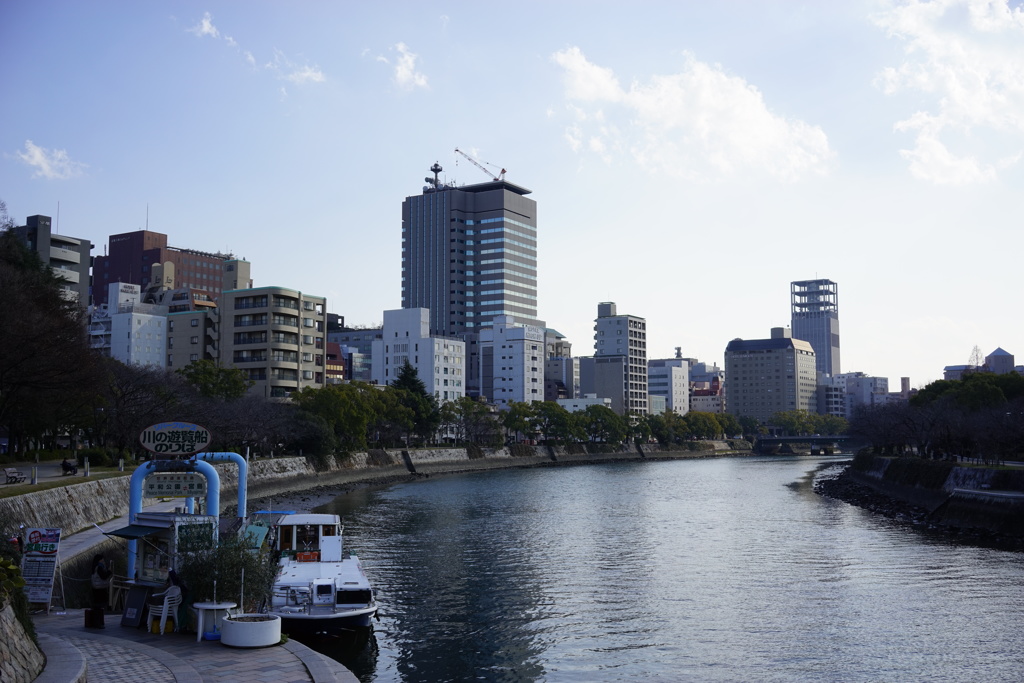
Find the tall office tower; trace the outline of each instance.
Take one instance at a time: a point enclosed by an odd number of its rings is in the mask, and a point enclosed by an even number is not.
[[[738,417],[752,417],[767,423],[775,413],[796,410],[817,411],[817,391],[815,353],[808,342],[793,338],[789,328],[772,328],[770,338],[757,340],[735,339],[728,344],[725,353],[725,373],[728,396],[727,412]]]
[[[430,310],[430,334],[437,335],[462,336],[492,324],[495,317],[512,315],[521,324],[544,327],[544,323],[537,319],[537,263],[536,202],[526,197],[531,191],[501,179],[457,187],[443,183],[436,177],[443,169],[436,163],[421,194],[407,197],[402,207],[402,308],[426,308]]]
[[[16,227],[14,231],[19,239],[40,256],[42,262],[50,266],[56,275],[64,281],[61,286],[63,296],[68,300],[77,301],[84,310],[90,303],[90,269],[92,243],[88,240],[53,233],[51,229],[51,218],[47,216],[35,215],[27,217],[25,226]]]
[[[840,337],[838,311],[838,292],[836,282],[824,279],[791,282],[791,322],[792,336],[810,343],[815,352],[817,372],[833,376],[840,374]]]
[[[141,285],[144,292],[153,284],[159,284],[166,289],[184,288],[201,290],[208,293],[215,300],[220,297],[226,262],[235,261],[233,254],[211,253],[167,246],[167,235],[146,229],[109,236],[109,255],[97,256],[94,260],[93,269],[95,305],[106,303],[107,285],[112,282],[128,283]],[[162,266],[161,271],[155,274],[152,268],[157,265]],[[252,284],[242,282],[238,288],[244,288]]]
[[[604,302],[598,304],[598,317],[595,321],[595,356],[591,359],[581,359],[581,389],[584,394],[595,393],[600,398],[612,398],[612,410],[620,414],[635,413],[645,415],[648,411],[648,387],[645,319],[630,315],[618,315],[615,303]]]

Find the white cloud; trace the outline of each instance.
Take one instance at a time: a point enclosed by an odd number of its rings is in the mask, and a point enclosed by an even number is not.
[[[273,60],[263,66],[268,70],[275,72],[278,78],[288,81],[297,85],[302,85],[308,83],[319,83],[324,82],[326,78],[321,70],[315,66],[297,64],[287,57],[282,51],[275,49]]]
[[[740,78],[728,74],[719,67],[701,62],[687,53],[681,72],[650,77],[646,82],[635,82],[625,89],[611,69],[590,63],[577,46],[553,54],[553,59],[564,71],[565,90],[574,122],[565,136],[574,152],[583,149],[582,140],[589,137],[586,148],[610,161],[612,153],[627,153],[651,171],[693,179],[727,176],[750,170],[765,172],[785,180],[794,180],[808,174],[825,172],[833,155],[823,130],[799,120],[788,120],[770,111],[760,91]],[[584,131],[582,126],[596,127],[596,131]]]
[[[285,77],[288,80],[296,84],[301,84],[311,82],[319,83],[325,80],[323,73],[317,67],[311,67],[307,65],[296,70]]]
[[[565,69],[566,94],[570,99],[588,101],[620,101],[624,94],[612,70],[589,63],[578,47],[573,47],[557,53],[553,56],[554,61]]]
[[[996,180],[999,170],[1017,163],[1024,148],[1024,10],[1009,7],[1006,0],[914,0],[894,5],[874,18],[877,25],[906,42],[904,63],[884,69],[875,84],[891,96],[908,90],[924,94],[924,107],[894,125],[896,130],[916,135],[913,149],[900,150],[915,177],[938,184],[965,184]]]
[[[191,33],[192,33],[198,37],[209,36],[214,38],[218,38],[220,34],[218,30],[213,24],[211,14],[207,11],[197,25],[186,30]]]
[[[411,52],[404,43],[398,43],[395,47],[399,53],[394,72],[394,77],[397,84],[404,89],[423,88],[427,88],[428,84],[427,77],[422,73],[416,70],[417,55]]]
[[[256,65],[256,61],[254,55],[248,50],[242,52],[247,62],[250,66],[255,67]]]
[[[65,150],[50,150],[36,145],[30,140],[25,141],[25,151],[19,151],[16,156],[25,163],[35,169],[32,177],[40,177],[48,179],[68,179],[81,175],[86,165],[78,162],[72,161]]]

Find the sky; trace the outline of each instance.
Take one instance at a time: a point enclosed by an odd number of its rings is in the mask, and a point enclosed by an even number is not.
[[[91,240],[101,256],[110,235],[144,228],[168,234],[171,246],[232,253],[251,262],[255,286],[285,286],[328,298],[328,309],[353,325],[373,325],[401,303],[401,202],[421,190],[433,162],[443,165],[442,179],[463,185],[489,178],[453,151],[459,147],[531,191],[538,204],[538,316],[569,339],[575,355],[591,355],[598,302],[616,301],[619,312],[647,318],[649,359],[682,355],[721,364],[730,339],[760,339],[790,322],[790,281],[823,278],[838,282],[842,371],[889,377],[892,391],[906,375],[915,388],[942,377],[942,369],[1001,347],[1024,361],[1020,227],[1024,179],[1024,11],[1019,2],[973,0],[804,2],[778,0],[470,2],[144,2],[0,1],[0,196],[19,225],[31,214],[50,215],[62,234]]]

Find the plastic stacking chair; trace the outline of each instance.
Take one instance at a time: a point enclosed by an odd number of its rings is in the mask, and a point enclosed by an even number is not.
[[[169,587],[161,594],[164,598],[162,606],[150,606],[150,621],[158,617],[160,618],[160,631],[161,636],[165,632],[166,622],[168,617],[175,618],[178,608],[182,601],[181,589],[176,586]],[[177,627],[177,621],[174,626]]]

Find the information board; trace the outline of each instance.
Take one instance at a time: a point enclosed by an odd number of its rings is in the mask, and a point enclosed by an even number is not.
[[[43,603],[48,606],[52,596],[53,585],[58,556],[58,551],[61,528],[30,528],[25,530],[25,543],[22,561],[22,575],[25,581],[24,590],[30,603]]]
[[[147,601],[153,589],[151,586],[139,585],[131,587],[125,602],[124,610],[121,621],[122,626],[138,627],[142,622],[146,608]]]
[[[144,497],[204,497],[207,492],[207,479],[203,474],[196,472],[159,472],[146,476],[144,486]]]

